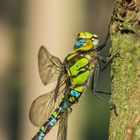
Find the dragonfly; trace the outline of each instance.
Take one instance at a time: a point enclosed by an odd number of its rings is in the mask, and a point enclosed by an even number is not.
[[[57,138],[57,140],[66,140],[67,134],[68,119],[69,115],[72,111],[72,106],[78,102],[82,94],[89,88],[91,92],[98,98],[110,104],[112,109],[114,109],[116,115],[116,108],[115,104],[108,100],[101,97],[96,93],[102,93],[111,94],[105,92],[94,90],[94,84],[97,80],[98,74],[100,70],[104,70],[107,65],[113,60],[113,56],[109,61],[104,60],[98,53],[105,45],[105,44],[98,46],[99,40],[97,34],[92,34],[88,32],[81,32],[77,35],[73,53],[67,55],[62,63],[59,58],[54,56],[43,46],[40,47],[38,55],[38,60],[39,72],[43,85],[47,85],[53,82],[57,81],[55,88],[51,91],[38,97],[38,98],[34,100],[30,108],[29,117],[31,121],[35,126],[40,127],[39,131],[36,134],[31,140],[43,140],[48,132],[53,128],[53,126],[59,123]],[[87,83],[89,80],[92,76],[92,87],[89,87]],[[105,64],[102,68],[100,65],[100,60]]]

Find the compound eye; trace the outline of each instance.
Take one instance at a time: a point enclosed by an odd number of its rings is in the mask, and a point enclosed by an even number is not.
[[[95,46],[100,42],[98,41],[100,40],[97,39],[93,40],[93,45],[95,45]]]
[[[76,41],[75,45],[78,49],[79,48],[85,44],[85,40],[81,39],[80,39]]]
[[[96,35],[93,36],[89,39],[92,41],[94,46],[98,45],[99,41]]]

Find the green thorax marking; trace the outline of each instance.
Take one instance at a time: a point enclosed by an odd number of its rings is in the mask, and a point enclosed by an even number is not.
[[[73,53],[69,55],[68,55],[65,60],[66,60],[66,64],[67,64],[66,68],[68,73],[68,78],[69,76],[72,81],[71,82],[75,85],[84,84],[87,80],[89,76],[90,72],[90,69],[89,71],[91,56],[88,54],[77,53]]]

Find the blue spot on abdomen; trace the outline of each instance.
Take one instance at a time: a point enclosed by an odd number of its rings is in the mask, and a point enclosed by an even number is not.
[[[72,90],[70,94],[72,96],[77,98],[80,97],[81,94],[75,90]]]
[[[48,123],[52,126],[56,124],[55,123],[58,121],[54,118],[52,118],[52,120]]]

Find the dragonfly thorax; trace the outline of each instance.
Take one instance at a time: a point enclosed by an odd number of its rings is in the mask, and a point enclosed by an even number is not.
[[[84,85],[86,81],[87,82],[90,72],[90,68],[89,70],[90,66],[91,56],[89,54],[77,53],[73,53],[69,55],[68,55],[65,60],[65,65],[67,73],[67,77],[68,76],[70,80],[72,85],[70,86]]]

